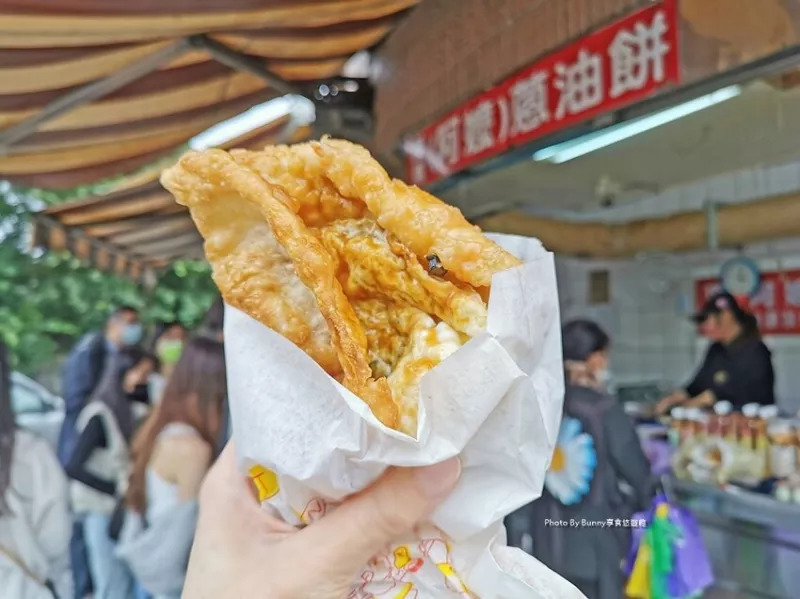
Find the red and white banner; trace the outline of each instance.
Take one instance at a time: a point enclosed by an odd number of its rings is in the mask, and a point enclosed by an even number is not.
[[[800,269],[790,271],[761,273],[761,282],[758,293],[748,300],[738,299],[740,305],[754,314],[758,320],[762,335],[795,335],[800,334]],[[697,309],[701,308],[710,295],[721,289],[719,279],[703,279],[696,281],[695,285]]]
[[[477,96],[405,142],[404,149],[407,156],[408,179],[415,184],[426,185],[455,173],[506,150],[643,99],[665,86],[678,83],[680,70],[678,45],[676,0],[662,0],[551,54],[500,84]]]

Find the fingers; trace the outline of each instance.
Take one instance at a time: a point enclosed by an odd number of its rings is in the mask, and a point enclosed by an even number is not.
[[[286,534],[295,532],[295,527],[279,519],[273,512],[264,510],[258,501],[258,495],[251,478],[241,473],[238,468],[234,444],[231,440],[223,450],[219,457],[207,474],[200,493],[200,502],[201,510],[213,518],[223,518],[223,515],[228,515],[228,525],[242,524],[252,530],[261,529],[271,534],[276,533]]]
[[[230,441],[210,469],[202,486],[200,494],[200,502],[202,507],[215,510],[219,507],[229,509],[231,501],[239,509],[246,509],[259,510],[257,496],[253,490],[251,478],[242,474],[238,468],[235,447],[233,441]]]
[[[461,472],[461,465],[456,457],[429,467],[411,469],[391,469],[369,489],[349,499],[332,513],[290,538],[287,542],[298,542],[313,553],[309,562],[321,564],[329,563],[336,564],[341,571],[351,570],[355,572],[388,544],[413,530],[415,526],[426,519],[437,505],[454,489]]]

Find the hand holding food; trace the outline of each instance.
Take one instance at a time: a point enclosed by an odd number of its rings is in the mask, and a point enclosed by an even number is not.
[[[392,470],[361,494],[348,501],[328,517],[299,531],[261,508],[247,486],[245,479],[237,470],[233,446],[228,446],[207,476],[201,495],[201,512],[183,594],[184,599],[239,599],[245,597],[296,597],[324,599],[339,599],[346,596],[361,567],[389,543],[412,530],[454,487],[460,472],[459,461],[455,459],[426,468]]]
[[[189,211],[203,238],[215,280],[227,304],[225,337],[231,417],[240,472],[251,472],[263,509],[277,518],[267,523],[261,510],[250,510],[237,527],[261,542],[231,539],[234,520],[222,528],[201,521],[197,545],[241,546],[236,564],[208,551],[192,556],[196,595],[246,596],[264,581],[263,564],[301,556],[310,564],[293,578],[288,567],[273,571],[285,596],[393,596],[426,599],[502,596],[511,599],[530,597],[532,588],[559,599],[581,596],[573,588],[525,553],[505,546],[502,518],[539,495],[559,426],[563,397],[563,373],[554,260],[537,240],[505,236],[492,241],[455,209],[421,190],[390,178],[365,149],[348,142],[325,139],[319,142],[253,151],[190,152],[162,175],[162,182]],[[421,488],[415,472],[438,472],[458,455],[465,467],[456,486],[433,513],[434,501],[417,501]],[[418,514],[403,524],[404,536],[378,519],[365,523],[363,509],[381,496],[402,502],[383,514]],[[244,582],[233,590],[211,584],[204,573],[216,571]],[[339,565],[334,558],[353,550],[352,556]],[[226,509],[205,507],[207,514]]]

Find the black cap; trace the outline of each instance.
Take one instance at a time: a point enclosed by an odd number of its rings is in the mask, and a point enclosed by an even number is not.
[[[738,321],[740,316],[744,314],[744,311],[733,295],[725,291],[720,291],[711,295],[706,301],[699,312],[690,317],[692,321],[698,324],[703,323],[709,316],[720,313],[726,310],[732,311],[736,316]]]

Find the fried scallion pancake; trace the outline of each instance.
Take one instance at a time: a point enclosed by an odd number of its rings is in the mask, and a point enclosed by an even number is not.
[[[286,193],[294,210],[308,226],[318,227],[343,218],[361,218],[366,212],[366,207],[362,200],[344,198],[338,191],[323,175],[320,159],[311,145],[306,143],[292,146],[280,145],[267,147],[262,151],[232,150],[231,155],[236,162],[255,171],[269,183],[278,186]]]
[[[224,300],[286,337],[311,356],[322,368],[365,402],[383,424],[414,436],[417,432],[417,415],[421,378],[486,325],[487,308],[483,298],[494,273],[521,263],[464,220],[459,211],[416,189],[391,180],[365,150],[347,142],[325,140],[319,143],[269,147],[260,152],[210,150],[189,153],[162,175],[162,183],[190,212],[205,241],[205,250]]]
[[[373,219],[347,219],[334,222],[319,229],[324,246],[336,253],[342,266],[339,276],[339,280],[348,296],[353,298],[376,296],[398,300],[434,316],[445,322],[458,331],[473,336],[485,328],[487,313],[486,306],[478,293],[468,286],[460,287],[450,282],[431,276],[420,263],[417,257],[391,235],[382,230]]]
[[[297,282],[308,289],[316,299],[317,308],[327,322],[331,346],[335,349],[343,374],[343,384],[366,402],[379,420],[388,426],[397,426],[398,410],[385,379],[373,379],[366,355],[367,343],[364,331],[336,278],[337,263],[292,208],[292,202],[280,188],[271,185],[254,171],[238,164],[223,150],[210,150],[203,153],[188,153],[178,164],[163,175],[163,183],[179,200],[190,208],[194,219],[200,218],[207,223],[212,220],[211,232],[221,230],[240,229],[239,244],[228,249],[237,254],[242,242],[247,244],[249,235],[258,232],[265,222],[293,265],[296,279],[287,291],[289,295],[297,289]],[[216,277],[218,253],[209,251],[206,235],[206,253],[214,268],[216,282],[226,300],[235,307],[250,305],[249,314],[274,329],[269,302],[251,302],[244,294],[260,291],[239,286],[224,286]],[[239,197],[239,203],[248,206],[247,215],[251,216],[250,207],[260,211],[263,218],[255,227],[252,218],[242,219],[244,213],[236,204],[214,211],[213,216],[207,212],[209,206],[219,205],[212,198]],[[198,203],[195,194],[182,194],[186,172],[200,179],[210,202]],[[269,276],[256,282],[268,281]]]
[[[169,169],[162,176],[163,183],[181,203],[191,208],[192,217],[205,242],[205,255],[213,267],[213,276],[227,303],[248,314],[282,335],[304,350],[332,376],[339,377],[342,371],[327,323],[321,312],[315,295],[298,277],[293,263],[262,215],[259,206],[245,201],[234,189],[224,186],[224,179],[201,167],[204,159],[202,154],[186,156],[180,168]]]
[[[387,377],[388,383],[400,412],[399,430],[412,436],[416,434],[419,392],[422,376],[462,346],[462,336],[444,322],[438,322],[419,309],[391,301],[370,299],[357,301],[353,303],[356,314],[365,327],[367,334],[370,365],[375,375]]]
[[[469,223],[460,211],[418,188],[390,178],[386,172],[365,148],[344,140],[324,139],[312,144],[320,158],[323,172],[344,197],[362,199],[381,227],[395,236],[421,259],[436,255],[445,268],[459,280],[476,287],[489,287],[493,273],[520,265],[521,261],[485,236],[478,227]]]

